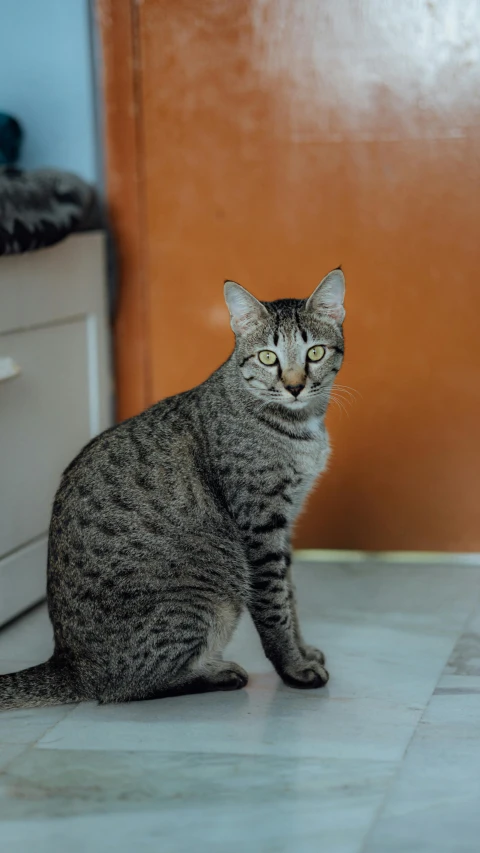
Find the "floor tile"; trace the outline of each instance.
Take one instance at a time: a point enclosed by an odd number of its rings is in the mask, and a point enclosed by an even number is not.
[[[478,595],[480,566],[457,566],[446,564],[379,563],[375,561],[371,563],[329,564],[300,563],[296,568],[298,595],[304,618],[312,619],[321,625],[323,619],[332,617],[336,621],[385,625],[407,631],[428,632],[433,629],[436,634],[445,626],[448,630],[461,629]]]
[[[443,675],[421,720],[366,849],[366,853],[402,853],[413,850],[417,853],[477,853],[480,835],[480,672],[478,667],[480,656],[480,609],[458,641]]]
[[[421,713],[421,708],[399,707],[393,703],[347,698],[332,699],[327,691],[295,692],[279,684],[276,675],[253,676],[248,690],[237,694],[210,694],[199,696],[194,705],[189,697],[170,698],[146,703],[132,703],[120,706],[96,706],[92,704],[81,704],[39,740],[39,748],[60,749],[127,749],[131,750],[230,753],[325,758],[329,757],[389,761],[400,758]]]
[[[71,712],[72,707],[58,707],[35,709],[26,709],[11,711],[0,711],[0,745],[9,744],[30,744],[34,743],[53,727],[62,720]]]
[[[24,744],[0,744],[0,773],[5,770],[8,765],[16,758],[22,754],[28,747]]]
[[[117,706],[80,705],[62,722],[41,739],[40,745],[54,748],[103,749],[196,750],[304,756],[363,758],[389,761],[401,758],[413,730],[435,686],[455,639],[444,633],[439,637],[429,634],[409,635],[383,628],[326,622],[319,628],[323,647],[332,651],[329,660],[332,676],[329,686],[321,691],[295,691],[284,686],[265,659],[257,641],[249,647],[244,634],[254,637],[253,626],[243,625],[228,654],[250,672],[249,686],[245,692],[230,694],[208,694],[195,698],[183,697]],[[307,634],[315,639],[313,627]]]
[[[34,836],[36,853],[53,849],[114,851],[147,850],[163,843],[170,853],[197,851],[266,851],[316,853],[321,839],[322,849],[337,853],[355,853],[364,837],[392,776],[394,766],[372,762],[298,760],[264,756],[219,755],[163,753],[161,757],[152,753],[57,751],[33,750],[11,764],[0,785],[0,815],[2,839],[10,851],[17,851]]]
[[[326,650],[332,679],[325,691],[295,691],[283,686],[265,658],[250,618],[244,618],[226,655],[244,665],[251,676],[247,691],[237,694],[210,694],[194,698],[185,697],[119,706],[80,705],[40,741],[40,747],[66,749],[130,749],[195,751],[293,756],[309,756],[391,761],[400,759],[437,682],[472,605],[472,590],[479,575],[467,566],[453,583],[450,566],[420,567],[378,565],[362,569],[357,567],[302,566],[298,571],[298,596],[305,636]],[[339,609],[343,620],[336,620]]]
[[[374,564],[301,565],[297,572],[298,595],[305,637],[326,650],[332,677],[326,690],[296,691],[283,686],[266,659],[250,619],[244,618],[226,655],[244,665],[251,675],[247,691],[181,697],[119,706],[82,705],[0,713],[0,841],[9,853],[65,853],[142,851],[258,853],[447,853],[476,853],[480,827],[477,818],[480,717],[480,610],[469,619],[479,590],[480,571],[474,566]],[[45,661],[52,651],[52,630],[44,607],[0,632],[0,673]]]

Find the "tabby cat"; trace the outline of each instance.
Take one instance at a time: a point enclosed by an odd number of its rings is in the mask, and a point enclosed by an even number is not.
[[[304,642],[299,625],[290,570],[290,535],[307,493],[326,464],[329,450],[324,420],[332,385],[343,360],[344,276],[340,268],[329,273],[307,300],[287,299],[263,303],[233,281],[225,282],[225,296],[236,341],[234,353],[200,386],[169,398],[94,438],[65,470],[54,501],[49,537],[48,572],[48,602],[56,646],[50,661],[22,672],[0,676],[0,708],[9,709],[96,700],[102,703],[147,699],[180,693],[243,688],[248,674],[236,663],[223,660],[222,653],[244,608],[248,608],[261,638],[264,651],[285,683],[296,688],[319,688],[329,680],[323,653]]]

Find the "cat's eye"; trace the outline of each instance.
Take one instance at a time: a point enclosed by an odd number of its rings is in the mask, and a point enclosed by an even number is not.
[[[325,353],[325,349],[322,345],[317,345],[310,348],[307,353],[307,357],[309,361],[314,362],[318,362],[324,357]]]
[[[264,351],[259,352],[258,357],[261,363],[268,366],[274,365],[278,360],[276,354],[272,351],[266,350],[262,350]]]

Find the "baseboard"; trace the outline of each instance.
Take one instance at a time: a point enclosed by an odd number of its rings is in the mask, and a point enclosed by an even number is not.
[[[374,552],[345,550],[311,549],[301,549],[293,551],[296,562],[328,562],[347,563],[376,562],[438,564],[437,563],[480,566],[480,553],[414,552],[406,551]]]

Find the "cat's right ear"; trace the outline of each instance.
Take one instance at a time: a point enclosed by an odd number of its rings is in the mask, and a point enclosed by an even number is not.
[[[231,323],[231,327],[235,334],[244,334],[260,323],[265,322],[268,317],[268,313],[265,307],[257,299],[238,283],[228,280],[224,284],[224,290],[225,300],[230,313]]]

